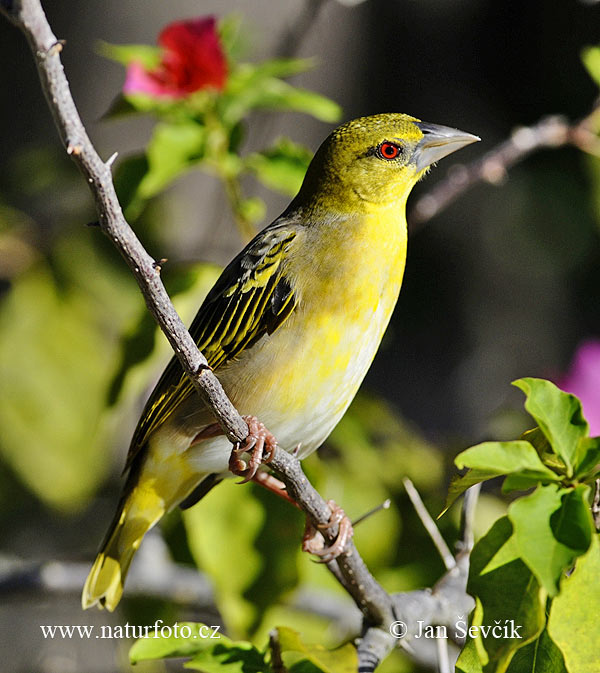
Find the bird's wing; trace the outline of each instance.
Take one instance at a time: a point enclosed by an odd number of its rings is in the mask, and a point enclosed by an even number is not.
[[[190,327],[190,333],[213,370],[235,358],[266,334],[271,334],[280,327],[295,308],[297,299],[289,279],[285,275],[285,256],[297,235],[297,229],[287,222],[265,229],[227,266],[201,306]],[[181,403],[194,393],[194,387],[184,372],[177,358],[173,356],[146,404],[130,445],[125,470],[129,468],[149,437],[171,414]]]

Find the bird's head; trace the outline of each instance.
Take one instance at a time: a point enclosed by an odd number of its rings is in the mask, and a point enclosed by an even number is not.
[[[479,140],[476,136],[452,128],[426,123],[405,114],[391,113],[359,118],[344,124],[333,131],[320,147],[311,163],[298,198],[301,203],[316,199],[328,208],[339,210],[354,210],[362,206],[391,204],[405,201],[411,189],[431,164],[466,145]]]

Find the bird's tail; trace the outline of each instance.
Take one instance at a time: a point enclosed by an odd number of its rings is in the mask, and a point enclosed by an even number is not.
[[[112,612],[120,601],[126,575],[133,557],[141,542],[143,537],[165,513],[165,501],[152,489],[144,489],[138,484],[123,498],[109,530],[85,583],[82,595],[82,605],[84,609],[97,605]]]

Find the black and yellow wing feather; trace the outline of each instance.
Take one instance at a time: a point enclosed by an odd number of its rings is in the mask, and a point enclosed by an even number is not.
[[[225,269],[201,306],[190,327],[190,333],[213,370],[235,358],[266,334],[271,334],[283,324],[295,308],[297,299],[290,281],[285,274],[285,257],[297,235],[297,229],[286,222],[275,224],[261,232]],[[173,412],[182,402],[195,393],[193,386],[183,371],[177,358],[173,357],[157,384],[146,405],[132,440],[125,469],[129,468],[149,437]]]

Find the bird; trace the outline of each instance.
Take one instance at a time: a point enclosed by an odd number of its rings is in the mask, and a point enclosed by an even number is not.
[[[83,609],[96,605],[112,612],[120,601],[128,568],[145,534],[169,511],[179,505],[191,506],[232,471],[251,479],[277,446],[304,459],[324,442],[352,401],[376,353],[396,303],[402,283],[407,249],[406,201],[413,187],[434,163],[458,149],[479,140],[478,136],[397,112],[357,118],[338,127],[324,141],[313,157],[298,193],[283,213],[257,235],[226,267],[202,303],[189,331],[228,395],[249,426],[249,439],[234,450],[174,356],[170,361],[146,403],[131,442],[125,468],[127,477],[117,511],[81,593]]]

